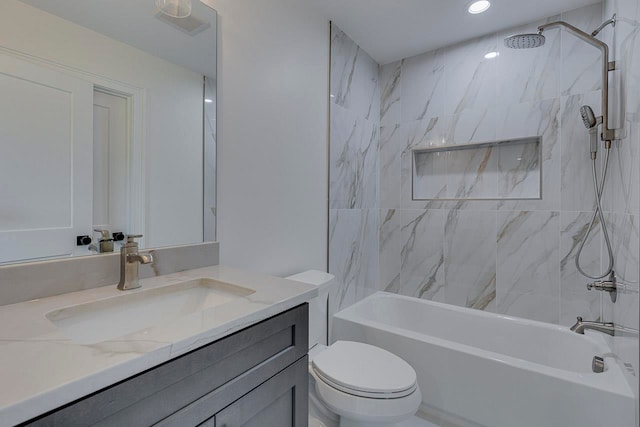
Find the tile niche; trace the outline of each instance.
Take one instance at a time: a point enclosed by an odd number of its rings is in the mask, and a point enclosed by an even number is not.
[[[541,137],[528,137],[522,138],[469,144],[432,146],[412,149],[412,200],[500,200],[525,199],[541,199]]]

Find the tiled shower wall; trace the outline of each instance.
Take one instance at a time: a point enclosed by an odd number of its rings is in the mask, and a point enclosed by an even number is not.
[[[332,302],[332,311],[349,305],[366,296],[367,289],[376,289],[378,272],[378,231],[379,193],[378,186],[380,111],[379,68],[377,63],[336,26],[332,24],[331,36],[330,129],[330,145],[329,256],[329,271],[336,276],[340,286]]]
[[[598,319],[601,312],[601,293],[585,291],[586,280],[577,273],[573,259],[594,203],[591,181],[587,134],[579,115],[579,106],[589,103],[599,115],[599,51],[568,34],[555,29],[546,32],[546,45],[534,50],[511,50],[503,47],[502,38],[514,33],[533,32],[539,23],[523,26],[382,66],[381,84],[383,88],[381,129],[381,216],[387,218],[381,229],[380,269],[384,277],[380,287],[400,293],[495,312],[555,323],[570,324],[578,314],[587,319]],[[532,136],[542,136],[542,200],[474,201],[411,201],[411,149],[444,143],[458,144]],[[580,28],[593,29],[603,20],[603,4],[596,4],[547,19],[547,21],[562,19]],[[584,264],[595,274],[601,267],[601,238],[595,232],[583,255]],[[462,168],[472,189],[482,181],[485,158],[470,158]],[[493,51],[500,52],[496,59],[485,59],[484,55]]]
[[[217,133],[217,81],[209,77],[204,77],[204,98],[214,102],[209,102],[205,101],[204,108],[204,187],[203,207],[204,239],[205,242],[216,241],[216,221],[217,211],[216,202],[217,198],[216,177]]]
[[[604,203],[611,212],[607,214],[613,236],[613,243],[616,254],[616,272],[631,289],[621,293],[617,302],[613,306],[611,319],[614,323],[640,329],[640,301],[638,291],[640,274],[638,260],[640,253],[640,244],[638,236],[640,205],[640,111],[640,0],[606,0],[605,5],[605,17],[616,13],[619,20],[614,33],[609,32],[605,41],[612,47],[613,57],[621,68],[616,74],[614,92],[618,98],[614,115],[616,128],[623,125],[627,132],[627,138],[618,144],[614,157],[614,172],[608,186],[609,196],[605,197]],[[636,376],[631,378],[634,389],[638,392],[638,378],[640,374],[639,343],[638,337],[613,337],[614,350],[624,362],[633,364]]]
[[[331,107],[330,268],[341,285],[335,308],[345,307],[377,289],[568,326],[579,315],[591,320],[605,318],[638,329],[638,267],[640,198],[640,36],[638,0],[609,0],[518,27],[378,67],[363,51],[334,25],[332,33]],[[615,252],[618,277],[631,288],[614,305],[602,293],[586,290],[587,279],[578,274],[574,264],[577,248],[593,212],[594,205],[587,131],[580,120],[579,107],[587,103],[600,115],[600,51],[557,29],[545,31],[546,45],[535,50],[510,50],[503,47],[502,38],[513,33],[532,32],[542,23],[562,19],[589,33],[615,12],[619,14],[616,29],[606,28],[599,37],[610,44],[620,70],[610,74],[616,82],[612,97],[615,128],[624,116],[628,136],[613,146],[604,205]],[[542,136],[542,198],[538,200],[497,200],[411,201],[411,149],[443,144],[459,144],[532,136]],[[588,241],[581,262],[593,275],[605,267],[604,246],[599,226]],[[462,194],[482,183],[486,157],[470,157],[462,167],[465,186],[455,193]],[[638,368],[638,339],[618,340],[618,351]],[[380,113],[380,137],[375,129],[377,107]],[[499,51],[496,59],[484,59],[485,53]],[[379,78],[380,106],[373,82]],[[370,168],[377,164],[377,184]],[[515,174],[513,184],[526,179]],[[605,157],[601,149],[599,163]]]

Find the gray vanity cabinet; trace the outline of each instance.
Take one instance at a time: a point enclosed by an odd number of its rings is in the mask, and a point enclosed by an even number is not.
[[[308,304],[303,304],[130,378],[28,422],[24,426],[72,426],[134,427],[138,426],[179,427],[199,426],[218,427],[289,427],[306,427],[308,422],[308,373],[307,368],[308,330]]]
[[[201,425],[205,427],[287,427],[306,426],[308,421],[308,411],[307,402],[308,384],[307,358],[305,357],[229,406]]]

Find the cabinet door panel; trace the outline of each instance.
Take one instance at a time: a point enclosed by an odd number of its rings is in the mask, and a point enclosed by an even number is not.
[[[308,403],[307,399],[308,387],[308,357],[305,357],[252,391],[220,412],[215,417],[215,427],[305,427],[308,423]]]

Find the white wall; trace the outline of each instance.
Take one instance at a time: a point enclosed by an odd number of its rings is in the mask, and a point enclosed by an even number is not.
[[[298,0],[203,0],[218,11],[219,23],[218,135],[218,239],[221,244],[221,263],[277,275],[282,275],[309,268],[326,269],[327,217],[327,126],[329,31],[328,22]]]
[[[162,246],[202,242],[202,76],[97,33],[15,0],[1,0],[0,5],[0,46],[133,86],[144,89],[146,100],[144,123],[146,161],[146,246]]]

